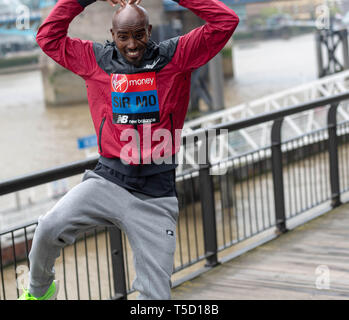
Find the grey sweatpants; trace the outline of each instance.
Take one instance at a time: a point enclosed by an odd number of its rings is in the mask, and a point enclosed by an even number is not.
[[[74,242],[79,233],[96,226],[108,226],[117,225],[127,236],[133,252],[136,276],[132,287],[140,293],[138,299],[170,299],[171,283],[170,279],[173,271],[173,263],[176,244],[176,224],[178,216],[178,202],[176,197],[153,198],[137,193],[132,193],[90,171],[86,171],[80,184],[76,186],[57,202],[54,208],[45,215],[40,217],[38,226],[35,232],[29,258],[30,262],[29,285],[29,292],[38,297],[44,294],[54,279],[54,263],[60,254],[60,250],[65,246]]]

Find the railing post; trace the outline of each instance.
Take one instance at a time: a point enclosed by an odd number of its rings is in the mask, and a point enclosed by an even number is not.
[[[275,215],[276,221],[276,225],[278,232],[283,233],[287,232],[286,224],[285,207],[284,193],[283,170],[283,163],[281,145],[281,131],[283,120],[283,118],[274,121],[271,132],[272,148],[272,172],[274,193]]]
[[[127,298],[126,280],[124,262],[122,240],[122,234],[119,228],[115,227],[110,227],[109,232],[111,251],[111,256],[113,277],[114,291],[114,296],[110,298],[113,300],[126,300]]]
[[[328,112],[327,120],[329,140],[328,150],[329,152],[330,177],[331,191],[331,205],[333,208],[338,206],[341,204],[340,195],[339,169],[338,164],[338,148],[337,125],[337,110],[339,103],[336,103],[331,105]]]
[[[315,34],[316,40],[316,53],[317,59],[318,77],[320,78],[324,76],[325,74],[324,68],[323,65],[323,61],[322,46],[323,36],[321,31],[319,30],[317,30]]]
[[[348,38],[348,33],[347,29],[344,29],[340,31],[342,44],[343,50],[343,57],[344,61],[343,62],[343,66],[344,70],[345,70],[349,69],[349,55]]]
[[[201,198],[202,214],[203,224],[204,244],[206,260],[206,267],[213,267],[219,264],[217,254],[218,250],[217,243],[216,214],[215,207],[214,188],[212,178],[210,174],[209,151],[208,135],[208,131],[206,131],[203,138],[202,145],[199,151],[199,161],[203,159],[205,160],[205,163],[200,163],[199,180],[201,188]]]

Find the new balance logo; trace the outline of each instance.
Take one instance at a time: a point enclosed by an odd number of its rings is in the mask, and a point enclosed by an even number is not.
[[[128,115],[119,115],[117,121],[117,123],[121,123],[124,124],[128,122]]]

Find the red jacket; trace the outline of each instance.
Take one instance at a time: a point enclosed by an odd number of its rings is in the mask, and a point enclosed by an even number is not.
[[[99,143],[99,153],[106,158],[120,158],[137,165],[141,157],[142,163],[147,163],[151,157],[158,158],[166,154],[171,155],[179,151],[180,131],[183,126],[188,107],[192,71],[204,65],[220,51],[232,35],[238,24],[239,20],[235,12],[217,0],[180,0],[179,4],[187,8],[206,21],[207,23],[183,36],[165,41],[158,45],[150,41],[141,66],[135,67],[127,63],[119,53],[114,43],[109,42],[105,45],[90,41],[67,37],[67,32],[70,22],[93,0],[59,0],[55,7],[39,29],[36,38],[37,42],[44,52],[59,64],[85,79],[90,110]],[[132,153],[132,146],[137,143],[137,154]],[[138,130],[139,137],[136,137],[134,128]],[[171,137],[165,133],[170,131]],[[156,129],[168,129],[162,131]],[[122,135],[126,135],[126,140]]]

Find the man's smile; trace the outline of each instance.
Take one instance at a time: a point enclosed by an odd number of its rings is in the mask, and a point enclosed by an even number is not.
[[[131,58],[134,59],[139,58],[141,55],[141,51],[139,50],[133,50],[131,51],[126,51],[126,55]]]

